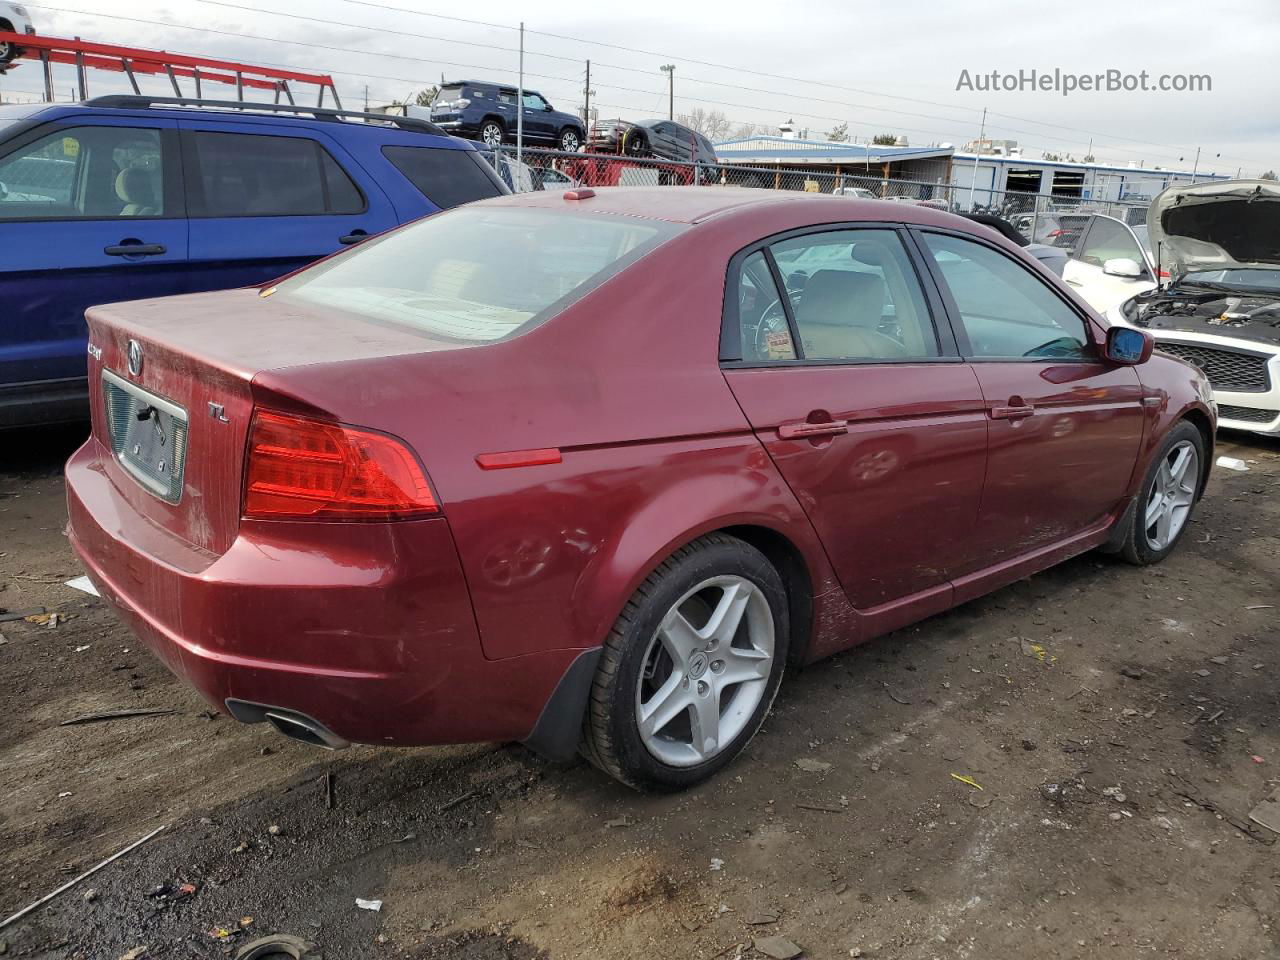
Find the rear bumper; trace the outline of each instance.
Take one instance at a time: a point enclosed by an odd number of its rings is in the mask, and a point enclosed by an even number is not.
[[[67,481],[70,542],[96,586],[133,632],[173,671],[222,711],[230,701],[267,705],[311,718],[342,740],[368,743],[425,744],[524,739],[532,732],[557,684],[580,650],[546,651],[498,661],[484,659],[448,522],[440,518],[391,524],[352,524],[243,522],[231,547],[218,557],[193,548],[134,512],[102,465],[106,450],[92,438],[68,461]]]

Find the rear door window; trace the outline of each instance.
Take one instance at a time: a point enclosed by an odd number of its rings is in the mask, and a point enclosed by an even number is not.
[[[21,146],[0,158],[0,220],[58,218],[99,219],[159,217],[166,216],[165,161],[160,129],[103,125],[64,128]]]
[[[188,135],[188,156],[192,170],[188,171],[189,209],[192,217],[313,216],[359,214],[366,210],[365,198],[351,178],[320,142],[309,138],[197,131]]]
[[[939,344],[926,301],[904,246],[894,230],[856,229],[802,235],[778,242],[770,248],[782,279],[804,359],[855,360],[865,361],[919,359],[939,357]]]
[[[475,200],[501,195],[503,191],[497,178],[473,151],[389,145],[382,148],[383,155],[430,201],[443,210]]]

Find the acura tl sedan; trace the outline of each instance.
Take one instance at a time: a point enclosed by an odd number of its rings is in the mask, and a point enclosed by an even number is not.
[[[71,541],[99,591],[162,661],[229,714],[322,746],[519,740],[552,757],[580,751],[604,771],[636,788],[681,789],[727,765],[760,727],[786,671],[942,611],[1096,547],[1142,565],[1164,559],[1182,537],[1210,469],[1216,412],[1202,372],[1151,350],[1150,333],[1126,326],[1107,330],[1080,299],[1019,248],[979,224],[921,206],[726,188],[582,190],[481,200],[393,231],[265,287],[97,307],[89,310],[93,435],[67,464]]]

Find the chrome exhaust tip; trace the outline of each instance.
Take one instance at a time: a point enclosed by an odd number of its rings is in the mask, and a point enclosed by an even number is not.
[[[322,724],[299,711],[234,699],[226,699],[225,704],[227,709],[234,718],[244,723],[269,723],[280,733],[292,739],[315,746],[332,750],[344,749],[350,746],[350,742],[332,732]]]

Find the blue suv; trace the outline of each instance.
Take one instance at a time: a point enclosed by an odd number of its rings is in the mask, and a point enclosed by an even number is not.
[[[116,95],[65,106],[0,106],[0,427],[83,418],[87,413],[85,309],[96,304],[261,284],[330,253],[418,217],[473,200],[509,192],[472,143],[452,137],[427,121],[285,105],[203,102]]]
[[[515,86],[473,81],[444,83],[431,104],[430,120],[446,131],[481,142],[492,149],[516,138],[518,123],[517,102],[520,93]],[[582,120],[576,115],[557,111],[541,94],[525,89],[523,93],[523,131],[525,144],[548,145],[567,152],[578,152],[585,140]]]

